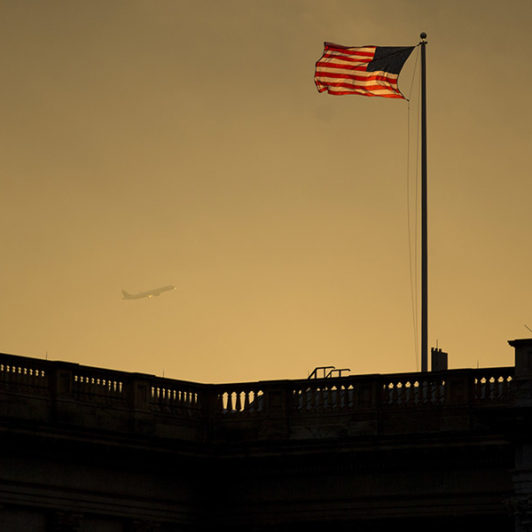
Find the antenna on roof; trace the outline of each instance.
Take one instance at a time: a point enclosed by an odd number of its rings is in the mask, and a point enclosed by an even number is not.
[[[524,327],[530,331],[531,333],[532,331],[532,329],[525,324]]]

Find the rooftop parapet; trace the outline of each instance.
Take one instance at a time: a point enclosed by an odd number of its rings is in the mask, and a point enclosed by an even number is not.
[[[389,415],[390,420],[403,419],[404,430],[417,430],[416,425],[429,409],[461,409],[465,412],[472,407],[511,406],[514,400],[513,383],[514,367],[450,370],[441,372],[355,375],[341,377],[220,384],[204,384],[157,377],[152,375],[116,371],[70,363],[0,354],[0,417],[30,423],[49,423],[89,429],[160,436],[191,441],[208,441],[213,438],[231,438],[230,433],[246,434],[245,438],[295,437],[308,438],[325,432],[306,430],[310,426],[336,427],[341,431],[352,425],[352,432],[384,430],[376,421]],[[410,411],[407,424],[403,415]],[[519,348],[528,345],[518,342]]]

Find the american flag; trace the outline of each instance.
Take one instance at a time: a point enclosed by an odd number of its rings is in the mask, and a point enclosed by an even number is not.
[[[398,88],[398,79],[401,69],[414,47],[378,47],[374,46],[354,47],[349,47],[326,42],[324,46],[324,52],[321,58],[316,62],[315,81],[318,91],[335,95],[354,94],[404,99],[405,98]]]

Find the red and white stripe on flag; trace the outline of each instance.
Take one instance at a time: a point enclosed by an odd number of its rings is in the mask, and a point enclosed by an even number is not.
[[[410,54],[413,47],[385,47],[368,46],[360,47],[348,47],[325,42],[323,56],[316,62],[315,81],[318,91],[336,95],[353,94],[404,99],[398,87],[398,80],[400,69]],[[391,52],[392,58],[391,63],[384,60],[384,65],[381,56],[389,57]],[[383,65],[383,70],[377,70]],[[405,57],[398,58],[398,55],[405,56]],[[400,65],[396,65],[399,59]]]

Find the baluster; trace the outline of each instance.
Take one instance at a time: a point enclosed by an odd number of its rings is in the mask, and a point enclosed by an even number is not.
[[[429,386],[427,381],[422,381],[421,385],[422,387],[422,403],[427,403],[429,400]]]
[[[250,413],[256,412],[257,410],[257,404],[256,406],[257,396],[256,391],[252,390],[250,390],[248,395],[247,398],[247,408]]]
[[[443,401],[442,402],[443,390],[443,381],[438,381],[436,382],[435,383],[435,392],[436,394],[435,399],[435,403],[440,405]]]
[[[394,383],[390,383],[386,388],[386,392],[388,397],[388,403],[390,404],[394,404],[395,402],[395,385]]]
[[[225,393],[224,396],[226,400],[226,410],[227,412],[231,412],[232,410],[232,392],[229,392],[229,391]]]
[[[480,378],[478,383],[479,389],[479,393],[478,395],[480,400],[484,400],[485,398],[485,382],[486,382],[484,377]]]
[[[496,382],[497,384],[497,399],[501,399],[502,398],[504,393],[503,389],[504,385],[504,379],[501,377],[499,377]]]
[[[493,385],[491,379],[492,378],[487,377],[486,380],[486,399],[488,400],[492,400],[493,396]]]
[[[322,392],[323,402],[323,408],[331,408],[331,389],[328,385],[324,388]]]
[[[314,394],[314,390],[311,388],[307,388],[306,395],[306,406],[307,410],[312,410],[314,407],[315,401]]]
[[[300,403],[299,390],[295,389],[297,390],[292,390],[292,403],[293,407],[297,410],[300,410]]]
[[[400,405],[405,403],[404,394],[405,396],[403,384],[402,382],[398,382],[396,386],[396,390],[397,404]]]
[[[353,385],[349,385],[346,390],[345,395],[345,399],[347,407],[352,408],[354,404],[355,398],[354,399],[355,391]],[[359,386],[358,388],[357,386],[357,391],[360,390]]]
[[[315,389],[315,409],[319,409],[323,406],[323,402],[322,391],[321,387],[319,387]]]

